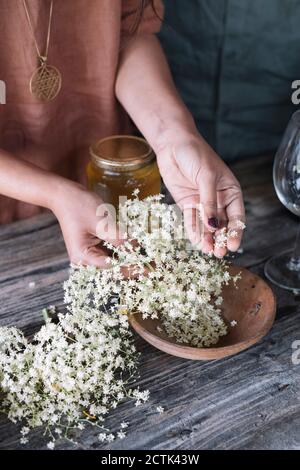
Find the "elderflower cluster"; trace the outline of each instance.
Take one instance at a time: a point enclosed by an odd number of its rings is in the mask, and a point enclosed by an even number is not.
[[[76,280],[85,276],[85,284],[90,286],[87,292],[92,292],[98,306],[107,305],[112,301],[117,302],[120,315],[140,313],[144,319],[159,319],[166,334],[179,342],[199,347],[207,347],[218,342],[219,338],[227,333],[227,327],[221,315],[222,289],[231,279],[226,263],[211,256],[206,256],[195,250],[188,251],[185,238],[177,236],[180,223],[178,211],[174,207],[161,202],[162,195],[149,197],[141,201],[136,197],[125,202],[120,210],[120,223],[127,229],[124,243],[116,247],[109,243],[105,245],[113,254],[106,269],[102,270],[80,267],[74,268],[69,281],[69,290],[72,295],[65,300],[74,302],[77,296],[82,301],[82,291],[72,287],[77,285]]]
[[[30,429],[44,426],[50,439],[48,449],[54,449],[56,439],[68,436],[71,430],[77,429],[83,430],[88,422],[99,428],[100,440],[110,442],[116,437],[104,425],[106,415],[126,398],[132,398],[138,406],[148,399],[149,393],[132,387],[133,379],[136,375],[138,354],[133,343],[133,336],[128,325],[127,317],[119,315],[117,306],[111,306],[108,311],[103,304],[99,304],[97,294],[92,283],[93,269],[79,271],[65,287],[65,296],[69,304],[67,314],[59,314],[56,323],[48,319],[30,343],[20,331],[13,327],[0,327],[0,369],[1,409],[6,411],[9,419],[14,422],[21,421],[24,425],[21,431],[21,443],[26,444]],[[122,423],[117,436],[125,438],[127,423]]]
[[[111,442],[117,437],[123,440],[129,423],[123,422],[115,435],[105,428],[105,419],[108,413],[126,398],[132,398],[137,406],[148,400],[149,392],[140,390],[132,385],[137,372],[137,362],[138,358],[128,320],[128,314],[140,313],[143,317],[159,321],[166,334],[180,342],[200,347],[215,344],[221,336],[227,334],[227,327],[221,316],[222,289],[231,279],[226,263],[210,256],[201,255],[198,251],[188,250],[185,239],[179,234],[181,223],[178,212],[174,207],[161,202],[162,196],[154,196],[141,201],[137,197],[126,202],[120,210],[120,223],[126,227],[126,240],[118,247],[105,243],[112,254],[105,270],[94,267],[73,266],[64,287],[64,298],[67,308],[66,314],[58,313],[54,307],[47,311],[58,320],[53,322],[44,312],[46,322],[29,343],[21,331],[13,327],[0,327],[0,375],[1,407],[13,422],[22,421],[21,442],[26,444],[30,429],[43,426],[50,439],[47,447],[53,450],[56,440],[66,436],[74,429],[83,430],[88,422],[99,428],[99,441]],[[158,406],[157,411],[162,412],[163,408]]]

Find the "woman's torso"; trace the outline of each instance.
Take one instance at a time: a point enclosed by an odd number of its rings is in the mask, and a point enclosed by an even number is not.
[[[48,64],[57,67],[62,77],[62,87],[59,95],[52,102],[41,103],[30,94],[29,87],[30,78],[37,66],[37,54],[21,0],[0,0],[0,79],[6,83],[6,105],[0,105],[0,147],[42,167],[80,181],[85,181],[85,166],[88,156],[88,146],[96,140],[104,136],[127,131],[128,122],[115,97],[114,86],[119,57],[122,5],[120,0],[74,0],[54,1],[53,16],[48,58]],[[47,33],[50,2],[43,0],[27,0],[39,48],[44,49]],[[6,222],[35,213],[37,208],[1,197],[0,202],[0,222]]]

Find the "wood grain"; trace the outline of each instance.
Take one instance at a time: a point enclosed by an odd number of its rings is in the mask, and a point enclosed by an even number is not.
[[[300,449],[300,366],[293,365],[291,359],[293,341],[300,340],[300,316],[299,299],[291,293],[275,288],[278,306],[275,324],[269,334],[255,346],[234,356],[209,362],[190,361],[171,356],[159,351],[137,338],[138,349],[142,352],[139,383],[142,388],[149,388],[151,395],[149,403],[137,408],[126,402],[109,416],[108,425],[116,431],[121,420],[130,421],[130,427],[127,439],[108,445],[100,444],[97,438],[97,431],[92,427],[84,431],[80,438],[80,447],[84,449],[247,449]],[[34,218],[0,228],[0,320],[2,325],[17,325],[30,334],[42,324],[41,309],[50,304],[62,305],[62,281],[68,276],[68,260],[59,228],[51,214],[44,214]],[[262,276],[264,261],[275,252],[291,245],[295,236],[298,221],[281,206],[277,199],[272,186],[272,159],[267,157],[243,161],[232,167],[243,187],[247,211],[247,227],[243,244],[243,253],[237,256],[235,261]],[[0,420],[0,449],[20,449],[18,428],[2,416]],[[32,434],[30,444],[25,448],[44,449],[46,443],[39,429]],[[74,448],[71,443],[62,442],[57,447],[63,449]],[[159,404],[166,409],[161,416],[155,411]],[[33,289],[28,286],[33,280],[36,284]]]

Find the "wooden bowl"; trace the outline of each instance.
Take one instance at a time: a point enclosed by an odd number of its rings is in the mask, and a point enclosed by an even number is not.
[[[223,317],[228,325],[229,331],[227,335],[220,338],[219,342],[211,347],[202,348],[192,347],[188,345],[176,343],[174,339],[168,337],[163,331],[159,332],[156,327],[160,325],[160,320],[142,319],[141,314],[134,314],[129,317],[130,324],[135,331],[150,344],[159,349],[169,354],[188,359],[199,360],[211,360],[218,359],[235,354],[250,347],[266,335],[272,326],[275,317],[276,305],[275,297],[272,290],[263,279],[248,270],[244,268],[232,265],[229,272],[234,275],[240,272],[241,276],[237,283],[237,288],[231,283],[223,288],[223,298],[222,311]],[[237,325],[233,327],[229,326],[232,320],[237,320]]]

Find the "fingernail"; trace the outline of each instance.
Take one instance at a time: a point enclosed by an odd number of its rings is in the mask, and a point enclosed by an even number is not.
[[[208,217],[208,222],[209,226],[213,227],[214,228],[218,228],[219,224],[218,219],[215,217],[210,217],[209,219]]]

